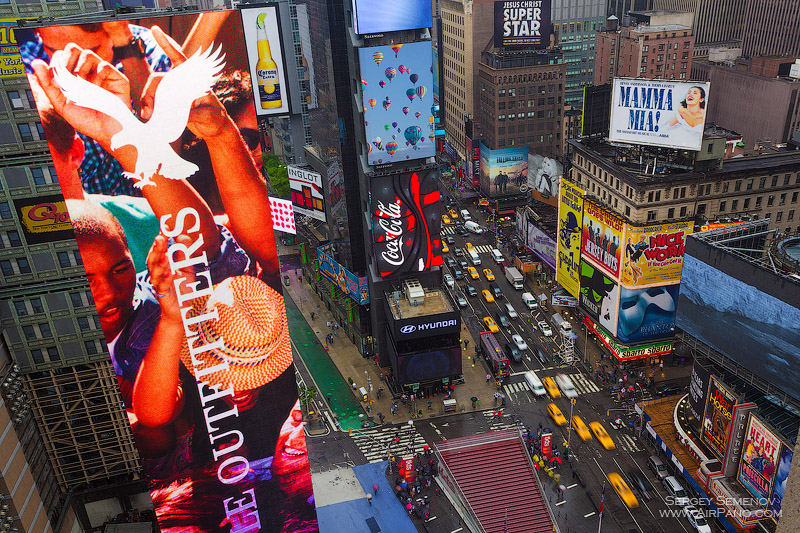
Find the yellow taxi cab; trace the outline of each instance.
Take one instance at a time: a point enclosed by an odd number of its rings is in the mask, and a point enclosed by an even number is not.
[[[451,223],[451,219],[445,214],[443,214],[442,217],[442,222],[447,225]]]
[[[499,329],[495,322],[492,318],[487,316],[483,318],[484,323],[489,331],[493,333],[498,333]]]
[[[495,276],[491,270],[487,268],[483,270],[483,272],[485,276],[488,281],[493,281],[495,280]]]
[[[614,489],[628,508],[635,508],[639,506],[639,502],[627,484],[620,475],[619,473],[611,472],[608,476],[609,481]]]
[[[494,297],[489,290],[485,289],[483,290],[482,291],[482,295],[485,301],[488,303],[494,302]]]
[[[447,243],[443,242],[442,243],[441,250],[443,253],[447,253],[450,251],[448,246]]]
[[[474,245],[470,242],[466,242],[464,248],[468,251],[474,251],[475,249]]]
[[[456,219],[459,217],[458,212],[454,209],[450,209],[448,213],[451,219]]]
[[[553,403],[547,404],[547,409],[549,414],[553,420],[557,425],[562,426],[568,422],[558,407]]]
[[[572,417],[572,426],[575,430],[579,436],[584,442],[592,439],[591,433],[585,423],[580,416],[576,415]]]
[[[553,398],[557,398],[561,396],[561,393],[554,381],[551,377],[544,377],[542,380],[543,384],[547,391],[549,395]]]
[[[467,268],[468,275],[469,274],[472,279],[479,279],[479,276],[480,278],[478,271],[473,267],[471,266]]]
[[[590,427],[595,436],[600,442],[606,450],[611,450],[616,448],[615,444],[603,426],[598,422],[591,422]]]

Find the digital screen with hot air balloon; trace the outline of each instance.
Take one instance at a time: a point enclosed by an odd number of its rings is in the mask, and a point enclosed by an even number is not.
[[[434,130],[435,126],[431,109],[433,101],[432,47],[429,41],[363,48],[359,49],[360,62],[368,165],[377,165],[433,157],[435,153]]]
[[[369,34],[432,27],[432,2],[428,0],[394,0],[390,2],[382,0],[352,0],[353,26],[356,34]]]

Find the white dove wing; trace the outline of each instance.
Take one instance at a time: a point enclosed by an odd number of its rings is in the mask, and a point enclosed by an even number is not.
[[[123,131],[143,126],[129,109],[117,96],[102,88],[72,74],[66,69],[64,65],[59,63],[55,67],[55,79],[66,97],[76,105],[97,111],[107,115],[120,123]]]
[[[156,91],[152,116],[145,126],[150,134],[155,135],[169,142],[176,140],[183,132],[187,124],[191,108],[194,100],[208,94],[225,66],[223,55],[219,46],[214,52],[210,46],[205,52],[197,52],[185,62],[167,73],[159,84]]]

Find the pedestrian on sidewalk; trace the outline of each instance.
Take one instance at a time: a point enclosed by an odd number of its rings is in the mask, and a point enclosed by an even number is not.
[[[331,329],[332,323],[330,320],[326,322],[328,323],[326,324],[329,329],[330,327]]]
[[[469,345],[469,340],[467,339],[464,340],[465,349],[467,349]]]
[[[372,504],[372,495],[371,493],[367,493],[366,497],[368,502],[371,507]]]
[[[312,311],[310,314],[312,321],[316,320],[315,319],[315,312]]]
[[[491,379],[491,374],[489,373],[487,373],[486,378],[486,382],[488,383]]]
[[[374,493],[376,497],[379,489],[379,485],[376,483],[377,484],[373,484],[372,489],[373,489],[373,493]]]

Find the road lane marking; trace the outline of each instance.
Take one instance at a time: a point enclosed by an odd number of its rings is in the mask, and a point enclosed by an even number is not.
[[[589,513],[585,515],[584,514],[584,518],[587,518],[595,515],[597,513],[593,512],[591,512]]]

